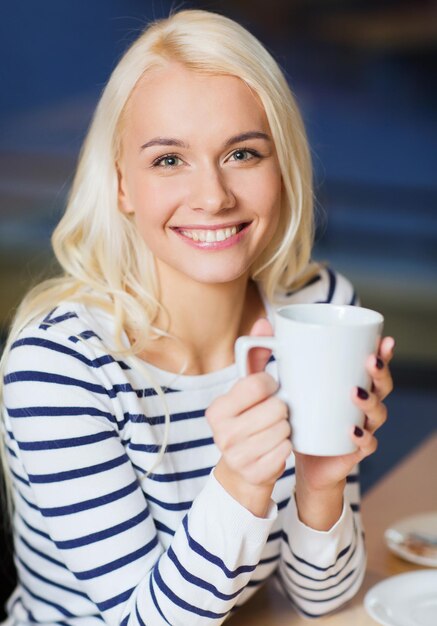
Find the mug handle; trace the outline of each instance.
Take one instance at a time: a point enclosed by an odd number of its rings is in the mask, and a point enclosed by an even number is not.
[[[248,375],[247,360],[248,354],[251,349],[258,347],[267,348],[273,351],[277,350],[277,342],[276,338],[271,336],[267,337],[259,336],[241,336],[236,340],[235,347],[235,359],[237,367],[237,370],[239,377],[244,377]]]

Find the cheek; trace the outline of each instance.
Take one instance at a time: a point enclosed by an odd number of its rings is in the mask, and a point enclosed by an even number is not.
[[[133,202],[135,209],[135,214],[136,222],[143,232],[148,229],[164,224],[170,219],[177,201],[178,194],[170,186],[142,181],[142,185],[137,185],[133,197]]]

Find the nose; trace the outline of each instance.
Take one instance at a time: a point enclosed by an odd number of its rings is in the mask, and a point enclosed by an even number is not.
[[[189,197],[188,204],[191,209],[197,211],[203,211],[209,213],[218,213],[233,208],[236,202],[235,197],[223,172],[218,168],[212,165],[200,167],[193,174],[190,184]]]

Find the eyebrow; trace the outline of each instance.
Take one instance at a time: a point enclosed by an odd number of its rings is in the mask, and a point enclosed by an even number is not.
[[[247,132],[241,133],[231,137],[225,142],[225,148],[229,147],[237,143],[251,139],[262,139],[271,142],[271,137],[266,133],[259,131],[249,131]],[[184,148],[188,148],[188,145],[182,141],[174,138],[162,137],[155,137],[141,146],[139,151],[154,146],[174,146]]]

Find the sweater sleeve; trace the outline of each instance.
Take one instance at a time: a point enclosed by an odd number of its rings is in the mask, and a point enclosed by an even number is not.
[[[93,614],[111,625],[174,626],[222,624],[247,584],[257,564],[277,514],[276,504],[272,508],[267,519],[258,519],[231,498],[211,473],[180,524],[166,550],[160,542],[147,500],[124,446],[120,431],[124,415],[118,396],[123,390],[120,385],[114,385],[102,371],[106,358],[98,357],[83,341],[73,346],[63,334],[52,329],[33,328],[21,334],[8,356],[4,381],[4,405],[7,433],[15,448],[11,466],[16,500],[21,500],[39,516],[45,535],[51,542],[51,556],[42,554],[41,564],[59,565],[56,575],[20,565],[23,587],[35,602],[50,608],[51,622],[78,615],[77,606],[88,601],[94,608]],[[65,589],[70,590],[77,600],[62,604]]]
[[[307,526],[299,520],[294,494],[291,498],[284,513],[284,530],[282,540],[280,565],[277,574],[281,589],[292,602],[298,611],[306,617],[318,617],[331,612],[337,609],[356,594],[364,577],[366,561],[363,533],[361,527],[358,497],[359,493],[357,471],[354,471],[348,478],[345,490],[343,508],[340,518],[329,531],[317,531]]]
[[[364,577],[366,562],[364,539],[361,525],[360,508],[359,479],[358,466],[347,477],[342,514],[334,526],[327,532],[318,531],[308,527],[299,520],[294,495],[290,499],[284,514],[280,565],[277,572],[277,580],[281,589],[301,614],[307,617],[318,617],[337,609],[356,594]],[[324,267],[308,285],[292,296],[293,301],[356,305],[360,304],[358,296],[349,280],[329,267]]]

